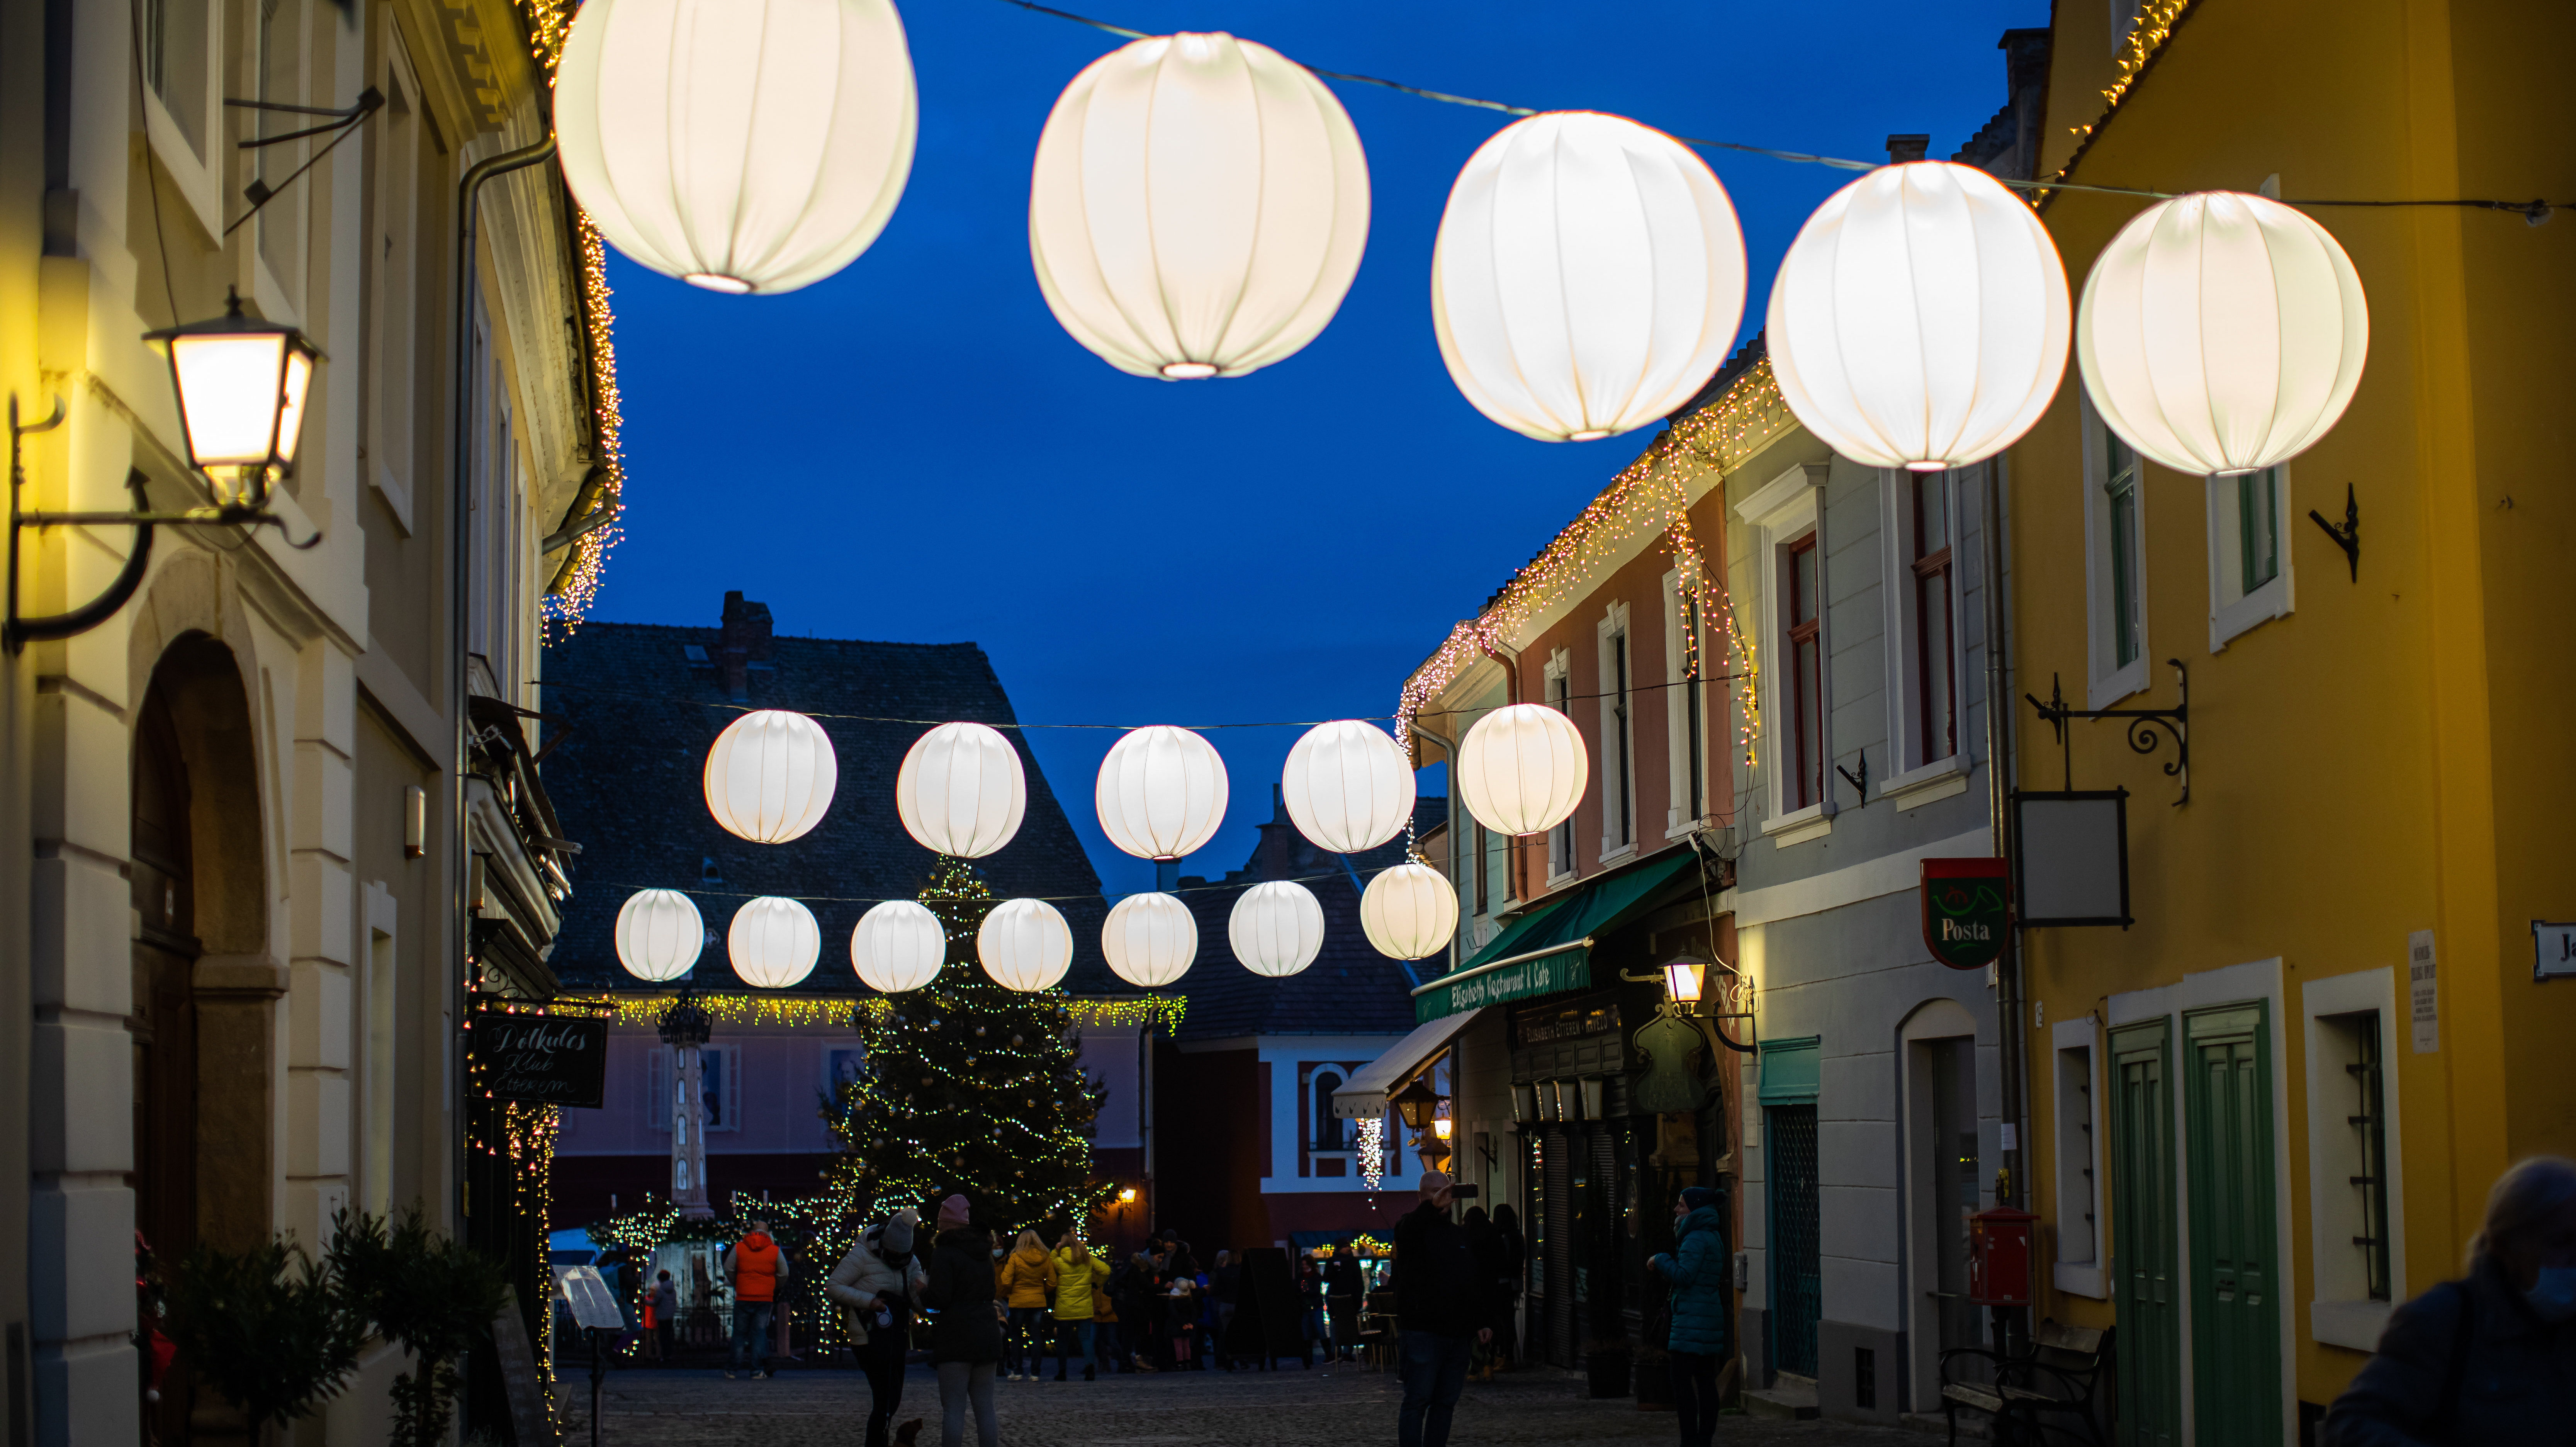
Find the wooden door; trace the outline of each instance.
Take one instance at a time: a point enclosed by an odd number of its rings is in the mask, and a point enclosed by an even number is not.
[[[131,900],[142,925],[132,948],[133,1173],[137,1230],[166,1281],[196,1239],[197,1069],[192,977],[200,947],[195,932],[188,779],[167,702],[155,687],[138,716],[131,789]],[[146,1400],[141,1413],[145,1443],[175,1444],[187,1441],[191,1391],[184,1359],[165,1374],[158,1403]]]
[[[2274,1203],[2274,1147],[2265,1003],[2255,1002],[2185,1016],[2190,1073],[2186,1083],[2193,1321],[2194,1413],[2199,1447],[2278,1447],[2282,1436],[2279,1297],[2282,1284]]]
[[[2118,1437],[2123,1447],[2174,1447],[2180,1440],[2180,1295],[2175,1224],[2176,1184],[2173,1099],[2168,1072],[2170,1021],[2159,1019],[2112,1030],[2111,1192],[2119,1393]]]

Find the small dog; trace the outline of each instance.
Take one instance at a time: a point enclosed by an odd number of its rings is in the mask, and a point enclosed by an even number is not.
[[[913,1418],[899,1425],[894,1433],[894,1440],[898,1447],[916,1447],[917,1440],[924,1425],[924,1418]]]

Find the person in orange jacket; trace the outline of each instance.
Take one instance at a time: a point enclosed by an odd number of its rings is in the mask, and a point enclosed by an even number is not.
[[[718,1266],[732,1284],[734,1298],[732,1359],[724,1375],[729,1379],[746,1368],[753,1379],[768,1377],[766,1349],[778,1286],[790,1277],[790,1260],[769,1233],[770,1222],[754,1218],[750,1231],[724,1252]]]

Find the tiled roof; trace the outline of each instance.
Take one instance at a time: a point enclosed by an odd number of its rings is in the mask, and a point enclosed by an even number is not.
[[[1408,1033],[1416,1024],[1407,965],[1380,954],[1367,942],[1358,917],[1361,890],[1380,870],[1404,862],[1402,839],[1363,854],[1344,856],[1323,852],[1297,833],[1274,789],[1274,814],[1246,866],[1214,882],[1184,877],[1179,883],[1199,928],[1198,960],[1175,988],[1189,1000],[1178,1038],[1184,1041],[1264,1035]],[[1324,943],[1317,959],[1302,972],[1282,979],[1256,975],[1235,960],[1226,933],[1231,910],[1246,889],[1274,879],[1295,879],[1315,894],[1326,918]],[[1446,821],[1447,800],[1427,797],[1416,804],[1416,833],[1424,833]],[[1425,982],[1439,969],[1436,960],[1410,966]]]
[[[702,768],[711,741],[745,706],[897,719],[1015,723],[1013,707],[984,652],[974,643],[923,644],[769,636],[767,609],[728,599],[728,629],[590,622],[546,651],[544,708],[573,725],[543,761],[542,776],[568,838],[582,846],[551,967],[570,991],[641,987],[617,962],[612,930],[618,909],[638,888],[671,887],[691,895],[716,937],[689,978],[701,989],[743,989],[726,962],[722,938],[734,910],[750,895],[787,895],[805,900],[822,929],[822,957],[801,991],[860,992],[847,944],[856,920],[875,900],[915,896],[935,858],[902,830],[892,789],[903,755],[928,725],[818,716],[835,749],[839,778],[828,814],[810,834],[769,846],[736,838],[714,823],[703,801]],[[995,895],[1049,897],[1071,925],[1076,955],[1065,987],[1080,994],[1137,993],[1108,974],[1098,943],[1106,909],[1096,874],[1020,732],[1010,729],[1030,786],[1025,819],[1014,840],[978,864]],[[737,705],[728,680],[742,684]]]

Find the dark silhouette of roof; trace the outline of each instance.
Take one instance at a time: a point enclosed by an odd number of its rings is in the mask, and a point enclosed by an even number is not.
[[[1405,861],[1402,837],[1367,853],[1345,856],[1322,851],[1296,831],[1274,784],[1274,813],[1245,867],[1214,881],[1184,876],[1178,884],[1200,930],[1197,960],[1175,988],[1189,1003],[1176,1038],[1183,1041],[1266,1035],[1408,1033],[1415,1027],[1412,989],[1438,972],[1438,961],[1402,963],[1377,952],[1366,939],[1358,916],[1361,891],[1378,872]],[[1304,971],[1281,979],[1256,975],[1235,959],[1226,933],[1231,910],[1250,886],[1273,880],[1295,880],[1315,894],[1326,919],[1321,954]],[[1427,797],[1416,802],[1415,830],[1422,835],[1446,822],[1447,800]]]
[[[686,982],[705,990],[749,989],[728,967],[723,938],[734,910],[753,895],[785,895],[802,899],[816,915],[823,941],[820,961],[798,991],[868,994],[853,972],[847,943],[859,916],[878,899],[913,897],[927,881],[935,856],[903,831],[892,792],[903,755],[931,725],[821,715],[1016,723],[1013,707],[984,652],[974,643],[923,644],[772,636],[768,608],[732,592],[720,626],[699,628],[590,621],[546,651],[545,711],[570,725],[545,724],[542,776],[568,838],[582,847],[550,966],[568,991],[645,989],[616,960],[613,923],[626,898],[641,888],[676,888],[694,899],[714,937]],[[716,825],[704,802],[702,772],[709,745],[746,708],[786,708],[812,714],[832,740],[838,767],[837,789],[823,822],[801,839],[774,845],[740,839]],[[1019,730],[1003,730],[1018,749],[1029,787],[1025,820],[1011,843],[976,864],[997,897],[1047,897],[1067,918],[1076,948],[1065,988],[1079,994],[1135,994],[1107,971],[1098,942],[1106,908],[1096,874]]]

